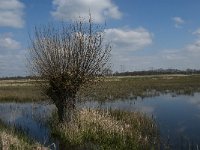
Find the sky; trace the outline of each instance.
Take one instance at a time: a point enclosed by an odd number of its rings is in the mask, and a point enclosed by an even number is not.
[[[112,56],[111,60],[112,64],[112,69],[115,71],[129,71],[142,70],[157,69],[161,68],[166,69],[171,68],[184,70],[188,68],[193,69],[200,69],[200,0],[0,0],[0,77],[7,76],[22,76],[29,75],[27,64],[28,47],[30,42],[29,35],[33,30],[35,26],[41,26],[50,23],[58,23],[61,21],[69,22],[80,17],[87,18],[90,10],[94,23],[104,26],[106,21],[105,40],[111,43],[112,47]]]

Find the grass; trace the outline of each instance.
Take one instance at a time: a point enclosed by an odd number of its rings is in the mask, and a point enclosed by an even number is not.
[[[30,140],[30,139],[21,132],[13,128],[7,126],[2,122],[0,120],[0,149],[3,150],[43,150],[48,150],[48,148],[43,146],[40,144]]]
[[[195,92],[200,92],[200,75],[190,75],[186,76],[174,75],[159,75],[155,76],[145,76],[123,77],[110,77],[106,78],[103,82],[98,83],[88,86],[91,88],[82,88],[78,94],[78,97],[82,100],[86,99],[87,100],[91,99],[92,100],[105,101],[109,100],[124,99],[131,98],[129,99],[134,99],[138,97],[154,96],[163,93],[188,94],[192,94]],[[47,99],[40,91],[39,87],[35,86],[35,80],[2,80],[0,83],[0,101],[9,102],[13,101],[18,102],[23,102],[42,101]]]
[[[36,85],[35,87],[35,82],[32,80],[4,80],[0,81],[0,101],[3,102],[11,102],[9,101],[18,102],[24,102],[29,101],[27,102],[38,101],[44,100],[46,99],[45,96],[42,95],[39,88]]]
[[[119,150],[128,149],[130,150],[157,149],[159,145],[159,137],[157,128],[155,123],[153,119],[147,117],[147,116],[137,113],[132,112],[128,112],[105,110],[86,109],[77,110],[77,111],[73,121],[69,123],[58,124],[57,119],[54,117],[51,128],[52,128],[52,133],[62,141],[64,147],[68,149],[86,149],[90,150],[91,149],[108,150],[112,149]]]
[[[93,100],[104,101],[120,99],[136,99],[139,95],[139,97],[143,97],[159,95],[161,93],[185,94],[187,95],[187,94],[191,95],[195,93],[196,92],[200,92],[200,76],[198,75],[180,76],[168,75],[170,76],[164,75],[159,75],[155,76],[146,76],[124,77],[115,77],[107,78],[105,81],[95,85],[91,86],[89,90],[84,90],[82,89],[79,94],[82,99],[86,99],[86,100],[90,99]]]

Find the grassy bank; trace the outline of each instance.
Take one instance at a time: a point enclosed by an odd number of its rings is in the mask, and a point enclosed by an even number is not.
[[[32,141],[25,136],[24,134],[19,131],[18,131],[13,128],[7,126],[2,122],[0,120],[0,149],[3,150],[39,150],[43,149],[44,150],[48,150],[48,148],[44,147],[41,145]]]
[[[105,81],[90,86],[90,88],[84,88],[79,92],[78,96],[87,100],[89,99],[102,101],[109,100],[113,100],[121,98],[123,99],[130,98],[135,98],[138,96],[144,97],[149,96],[153,96],[159,94],[160,92],[163,93],[169,92],[177,94],[192,94],[200,91],[200,75],[191,75],[187,76],[175,75],[159,75],[155,76],[145,76],[123,77],[110,77],[105,79]],[[0,83],[0,101],[6,101],[4,102],[13,101],[21,102],[32,101],[38,101],[47,99],[41,93],[39,87],[35,87],[35,80],[2,80]]]
[[[113,149],[117,150],[127,149],[131,150],[134,149],[138,150],[139,149],[156,149],[159,145],[158,131],[155,123],[152,119],[147,117],[142,114],[118,111],[111,111],[88,109],[83,109],[78,111],[77,111],[73,121],[68,124],[58,124],[57,119],[54,118],[52,122],[52,131],[55,136],[59,138],[62,142],[64,147],[68,149],[97,149],[108,150]]]

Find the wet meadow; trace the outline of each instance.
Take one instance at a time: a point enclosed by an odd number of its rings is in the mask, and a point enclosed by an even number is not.
[[[150,76],[131,76],[107,77],[101,82],[82,88],[77,95],[76,110],[73,121],[69,124],[59,124],[56,113],[56,108],[47,97],[43,95],[38,86],[35,86],[36,81],[27,79],[17,80],[1,80],[0,83],[0,147],[4,149],[36,149],[40,147],[40,149],[119,149],[199,149],[200,141],[200,75],[152,75]]]

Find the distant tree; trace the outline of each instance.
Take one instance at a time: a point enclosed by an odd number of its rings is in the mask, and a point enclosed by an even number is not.
[[[33,36],[31,36],[31,42],[29,50],[29,54],[30,54],[28,58],[33,75],[37,76],[43,82],[42,86],[46,95],[51,99],[56,106],[58,111],[59,121],[64,122],[62,121],[68,122],[72,119],[76,103],[76,96],[81,87],[86,84],[90,82],[96,82],[97,77],[101,77],[106,72],[109,60],[110,60],[110,54],[111,48],[109,44],[105,42],[103,37],[104,33],[102,27],[96,24],[93,24],[91,16],[88,21],[81,19],[70,24],[66,24],[62,22],[59,26],[51,25],[40,27],[35,27]]]

